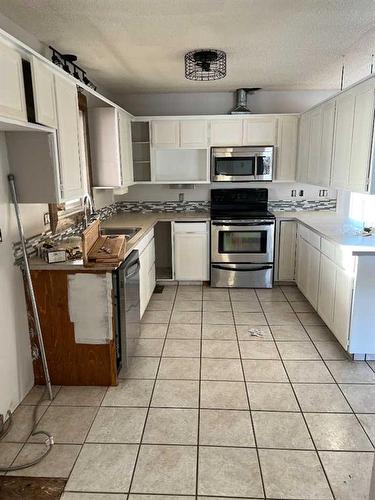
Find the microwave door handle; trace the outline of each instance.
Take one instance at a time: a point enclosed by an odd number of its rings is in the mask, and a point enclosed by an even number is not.
[[[224,265],[213,264],[212,267],[216,269],[224,270],[229,271],[239,271],[244,272],[242,271],[249,272],[259,271],[263,270],[272,269],[273,265],[266,265],[253,268],[243,268],[235,267],[237,268],[227,267]]]

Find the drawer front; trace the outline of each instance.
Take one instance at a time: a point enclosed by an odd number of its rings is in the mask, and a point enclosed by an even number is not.
[[[309,243],[315,248],[319,250],[320,250],[321,244],[321,238],[319,235],[312,231],[310,231],[309,238]]]
[[[321,250],[322,254],[329,258],[330,260],[335,261],[335,255],[336,245],[328,240],[324,238],[321,238]]]
[[[207,231],[207,223],[205,222],[175,222],[174,225],[174,232],[177,233],[206,233]]]

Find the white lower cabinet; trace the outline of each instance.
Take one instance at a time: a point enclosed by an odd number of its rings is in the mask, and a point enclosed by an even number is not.
[[[144,238],[143,238],[137,248],[139,252],[140,268],[139,274],[140,290],[140,316],[142,317],[153,293],[156,284],[155,263],[155,247],[154,232],[153,230]]]
[[[278,253],[278,281],[293,281],[295,278],[296,256],[296,241],[297,223],[294,221],[280,221],[279,226]]]
[[[209,241],[208,224],[205,222],[173,222],[173,229],[174,253],[174,266],[175,280],[182,281],[207,281],[209,278]]]
[[[354,285],[358,287],[360,283],[355,279],[356,267],[356,258],[344,249],[305,227],[299,223],[298,230],[296,282],[299,288],[344,348],[354,354],[359,352],[352,347],[351,336],[363,335],[363,332],[353,331],[351,323],[351,315],[353,307],[357,307],[357,313],[359,310],[358,306],[354,303],[352,298]],[[364,348],[363,353],[369,352]]]

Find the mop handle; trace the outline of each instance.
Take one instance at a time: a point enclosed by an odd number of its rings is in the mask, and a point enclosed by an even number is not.
[[[53,397],[51,384],[46,356],[38,311],[30,270],[29,262],[27,252],[25,239],[17,197],[15,183],[15,178],[13,174],[9,174],[8,179],[12,198],[14,205],[16,216],[19,234],[21,242],[24,263],[24,267],[33,313],[36,331],[38,339],[40,352],[46,384],[48,391],[50,400],[52,401]]]

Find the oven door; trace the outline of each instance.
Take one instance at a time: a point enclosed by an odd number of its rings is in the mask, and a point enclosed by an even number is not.
[[[211,221],[211,263],[272,263],[274,255],[274,220],[255,220],[251,221]]]
[[[250,288],[272,288],[273,282],[273,264],[232,264],[225,263],[221,264],[213,264],[211,266],[211,287],[219,287]]]

